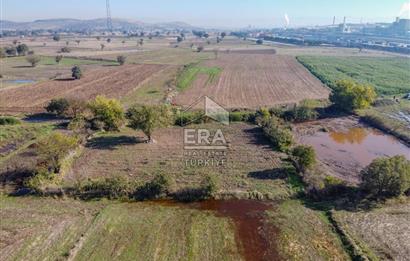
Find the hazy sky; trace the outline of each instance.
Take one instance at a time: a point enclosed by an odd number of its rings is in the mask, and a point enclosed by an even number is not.
[[[403,16],[408,16],[409,1],[403,0],[201,0],[111,0],[112,18],[123,18],[148,22],[169,21],[182,21],[200,26],[217,27],[244,27],[249,25],[266,27],[281,26],[285,24],[285,13],[289,18],[290,26],[330,24],[336,15],[337,22],[341,22],[343,16],[347,16],[348,22],[358,22],[391,21],[398,16],[403,5],[407,6],[407,11]],[[12,0],[1,0],[1,19],[17,21],[29,21],[38,19],[59,18],[73,18],[88,19],[106,17],[105,0],[28,0],[24,1]]]

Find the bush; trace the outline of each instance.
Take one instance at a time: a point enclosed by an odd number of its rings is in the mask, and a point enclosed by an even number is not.
[[[71,51],[72,50],[68,47],[62,47],[60,51],[62,53],[70,53]]]
[[[342,80],[337,82],[330,97],[330,101],[334,103],[334,104],[338,109],[346,111],[351,112],[357,109],[364,109],[370,106],[375,100],[377,96],[375,91],[373,87],[369,85],[357,83],[351,80]]]
[[[152,181],[147,183],[143,186],[138,189],[137,190],[133,196],[134,198],[139,200],[154,199],[167,195],[170,191],[171,183],[172,185],[171,179],[163,174],[158,174]]]
[[[61,37],[58,35],[54,35],[53,38],[54,41],[60,41]]]
[[[264,108],[262,108],[256,112],[255,122],[258,126],[262,127],[266,126],[271,119],[271,115],[268,109]]]
[[[9,56],[15,56],[17,55],[17,51],[16,47],[12,46],[10,47],[6,47],[5,49],[5,53]]]
[[[0,126],[3,125],[16,125],[21,123],[21,121],[14,117],[0,117]]]
[[[178,126],[185,126],[191,124],[199,124],[204,123],[204,119],[203,114],[201,111],[189,111],[185,112],[179,112],[176,114],[174,124]]]
[[[299,145],[294,148],[293,147],[292,153],[294,164],[297,169],[301,172],[303,172],[307,169],[313,167],[316,162],[316,157],[315,150],[310,146]]]
[[[78,138],[66,135],[59,132],[52,133],[53,134],[37,143],[36,149],[36,153],[40,159],[37,165],[40,169],[45,169],[51,173],[59,173],[61,165],[61,161],[69,152],[77,147],[79,141]]]
[[[75,79],[80,79],[82,76],[82,71],[80,67],[78,66],[74,66],[72,69],[72,77]]]
[[[130,108],[127,112],[126,116],[129,121],[129,127],[133,129],[138,129],[142,130],[147,137],[149,142],[153,141],[152,140],[152,133],[156,128],[165,127],[169,125],[173,122],[173,114],[169,106],[165,105],[149,106],[144,105],[142,106],[135,106]]]
[[[27,56],[26,60],[30,63],[32,67],[35,67],[41,60],[42,59],[38,56],[32,55],[28,56]]]
[[[45,186],[51,182],[54,178],[56,176],[52,173],[43,168],[42,169],[40,168],[34,172],[32,177],[29,178],[24,181],[24,186],[36,192],[41,194],[43,191]]]
[[[229,118],[231,122],[251,122],[255,120],[255,114],[254,112],[246,111],[234,111],[229,114]]]
[[[63,58],[63,56],[61,55],[57,55],[55,58],[56,63],[59,64]]]
[[[204,179],[199,187],[195,188],[185,188],[173,194],[174,199],[184,202],[189,202],[205,200],[214,197],[218,189],[218,184],[215,178],[215,177],[209,175],[204,178]]]
[[[361,187],[371,195],[377,198],[386,197],[393,197],[401,195],[410,189],[410,161],[403,156],[396,156],[389,158],[380,158],[375,160],[361,172],[362,182]]]
[[[268,120],[263,128],[263,130],[265,134],[276,148],[280,151],[283,152],[287,152],[292,145],[293,143],[293,136],[291,131],[286,127],[282,125],[279,119],[273,116]]]
[[[284,119],[289,121],[300,122],[315,120],[318,118],[318,114],[314,109],[307,106],[301,105],[303,106],[295,106],[292,110],[286,111],[283,115]]]
[[[18,55],[22,55],[22,56],[26,55],[26,54],[29,50],[28,46],[25,44],[19,44],[16,48],[16,50],[18,54]]]
[[[89,107],[93,115],[93,121],[99,121],[104,124],[103,128],[108,131],[116,131],[120,128],[124,121],[124,111],[120,102],[115,99],[108,99],[102,96],[97,96],[94,101],[89,103]]]
[[[261,45],[263,44],[263,40],[262,39],[258,39],[256,42],[256,44]]]
[[[121,177],[107,178],[100,180],[90,180],[81,185],[78,189],[80,194],[82,194],[82,197],[89,197],[93,198],[98,197],[105,197],[109,199],[128,199],[132,194],[135,190],[137,185],[134,183],[129,182],[127,178]]]
[[[198,46],[197,48],[197,52],[202,52],[204,49],[204,47],[202,46]]]
[[[117,62],[121,65],[125,64],[126,58],[126,57],[121,55],[117,57]]]
[[[54,113],[59,116],[65,116],[67,111],[68,111],[70,105],[68,100],[64,98],[59,98],[61,99],[52,99],[49,104],[45,107],[46,111],[50,113]]]

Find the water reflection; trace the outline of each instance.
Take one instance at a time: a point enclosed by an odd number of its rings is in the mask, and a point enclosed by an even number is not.
[[[368,131],[366,129],[362,128],[353,128],[348,130],[348,132],[331,132],[329,135],[336,143],[341,144],[349,143],[352,144],[362,144],[365,139],[368,135]]]

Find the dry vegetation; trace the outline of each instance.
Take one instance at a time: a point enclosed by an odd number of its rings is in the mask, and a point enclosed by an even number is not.
[[[265,106],[270,107],[275,105],[297,103],[304,99],[327,99],[329,91],[320,81],[315,78],[292,57],[271,55],[272,54],[220,54],[218,59],[204,62],[202,66],[213,67],[217,67],[222,69],[218,80],[209,83],[207,75],[199,75],[194,82],[192,87],[178,95],[175,100],[175,104],[185,105],[189,105],[198,98],[205,95],[212,98],[218,103],[227,108],[257,108]]]
[[[53,98],[61,97],[88,100],[100,95],[104,95],[108,97],[120,98],[136,88],[143,82],[156,73],[167,67],[159,65],[129,65],[120,67],[108,67],[87,72],[85,76],[79,80],[65,79],[59,79],[40,83],[24,87],[11,87],[0,90],[0,111],[42,111],[44,106]]]

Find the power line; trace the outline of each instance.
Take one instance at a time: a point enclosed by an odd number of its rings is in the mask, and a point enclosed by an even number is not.
[[[108,0],[106,0],[107,17],[107,28],[109,32],[112,32],[113,30],[113,28],[111,14],[110,1]]]

